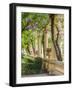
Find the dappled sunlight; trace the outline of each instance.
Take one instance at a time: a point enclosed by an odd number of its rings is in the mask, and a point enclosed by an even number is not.
[[[45,13],[47,14],[42,13],[38,14],[40,13],[23,13],[21,14],[22,18],[21,23],[22,23],[22,27],[21,44],[21,51],[22,49],[21,56],[21,74],[22,76],[31,75],[35,75],[39,74],[40,75],[44,75],[44,74],[49,76],[49,75],[53,76],[58,75],[64,75],[64,15],[62,14],[49,14]]]

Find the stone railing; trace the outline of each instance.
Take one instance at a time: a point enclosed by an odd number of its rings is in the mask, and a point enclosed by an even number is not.
[[[44,60],[44,62],[43,60],[44,68],[49,74],[62,75],[64,74],[64,63],[62,61],[54,60]]]

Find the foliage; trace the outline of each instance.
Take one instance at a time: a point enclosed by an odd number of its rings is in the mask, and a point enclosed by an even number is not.
[[[33,60],[32,59],[31,57],[25,57],[24,60],[25,63],[22,63],[22,75],[37,74],[36,73],[38,74],[39,73],[40,73],[42,65],[42,58],[40,58],[38,57]]]
[[[55,14],[39,13],[26,13],[22,12],[21,17],[22,17],[21,22],[22,29],[21,34],[21,49],[24,50],[24,48],[27,53],[27,55],[23,54],[25,52],[23,52],[21,56],[22,56],[22,66],[21,64],[22,68],[21,67],[22,71],[22,75],[26,75],[40,73],[41,71],[42,63],[42,59],[40,53],[42,53],[43,50],[43,59],[45,59],[45,54],[47,57],[46,52],[47,48],[51,48],[52,50],[52,46],[56,46],[53,48],[56,48],[54,53],[59,54],[56,56],[61,56],[61,54],[63,59],[61,60],[65,59],[63,58],[64,56],[64,15],[62,14]],[[55,17],[54,18],[53,20],[51,16]],[[47,34],[48,32],[48,36]],[[59,53],[60,51],[60,55]]]
[[[33,45],[34,48],[34,42],[36,38],[33,36],[35,36],[34,33],[37,29],[39,33],[40,33],[43,28],[48,24],[48,18],[49,20],[48,14],[41,13],[43,14],[39,13],[41,14],[37,13],[22,13],[22,48],[26,48],[27,49],[29,45],[29,43]]]

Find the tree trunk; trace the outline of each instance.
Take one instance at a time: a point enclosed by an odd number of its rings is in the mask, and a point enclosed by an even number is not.
[[[29,44],[29,51],[31,56],[35,56],[34,55],[32,44]]]
[[[44,58],[46,59],[47,58],[47,54],[48,42],[48,31],[45,27],[44,34],[44,49],[43,47],[44,51],[43,50],[44,53]]]
[[[35,56],[39,55],[38,54],[38,35],[36,30],[34,34],[35,36],[35,42],[34,40],[35,48],[34,47],[35,50]]]
[[[57,60],[62,61],[61,51],[60,50],[58,42],[59,35],[59,31],[57,30],[58,31],[56,40],[53,38],[55,38],[54,33],[54,23],[55,15],[53,14],[50,15],[51,19],[51,29],[52,39],[54,46],[56,52]]]
[[[41,34],[38,30],[38,57],[41,57],[41,49],[42,51],[41,42]]]

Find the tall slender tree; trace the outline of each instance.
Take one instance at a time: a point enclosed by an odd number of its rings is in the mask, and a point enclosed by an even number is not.
[[[57,34],[55,39],[55,14],[52,14],[50,15],[51,19],[51,32],[53,44],[56,52],[57,60],[62,61],[61,51],[58,43],[59,33],[58,27],[57,30]]]

